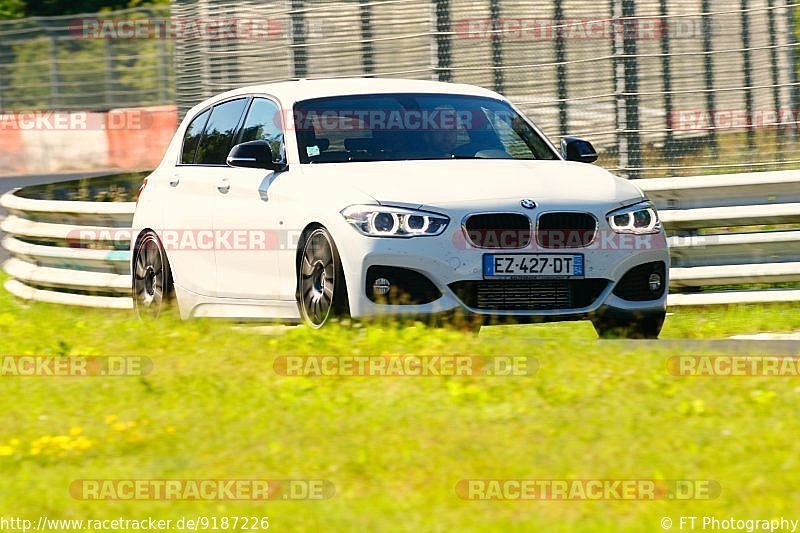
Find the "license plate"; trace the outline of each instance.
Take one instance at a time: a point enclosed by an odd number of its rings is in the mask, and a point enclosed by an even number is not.
[[[483,268],[484,278],[507,278],[552,277],[584,277],[584,256],[579,254],[510,254],[506,255],[492,254],[486,254],[483,258]]]

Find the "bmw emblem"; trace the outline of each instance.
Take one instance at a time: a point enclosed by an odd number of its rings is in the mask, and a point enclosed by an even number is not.
[[[535,201],[531,199],[523,199],[521,202],[521,206],[526,209],[530,209],[530,210],[534,209],[538,206],[537,205]]]

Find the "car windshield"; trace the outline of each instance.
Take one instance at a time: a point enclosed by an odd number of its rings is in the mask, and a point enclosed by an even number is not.
[[[314,164],[374,161],[469,159],[559,159],[554,151],[527,121],[505,102],[491,98],[446,94],[381,94],[332,97],[302,101],[296,104],[292,118],[297,137],[301,162]]]

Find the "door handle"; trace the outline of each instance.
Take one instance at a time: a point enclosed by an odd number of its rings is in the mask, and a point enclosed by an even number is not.
[[[174,176],[173,180],[170,181],[169,184],[172,187],[176,187],[179,185],[180,181],[180,177],[178,176]]]
[[[220,183],[217,187],[217,188],[220,193],[227,194],[230,190],[230,184],[229,179],[225,178],[220,181]]]

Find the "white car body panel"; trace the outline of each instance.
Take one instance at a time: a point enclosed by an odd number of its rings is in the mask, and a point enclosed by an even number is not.
[[[166,234],[160,231],[160,235],[168,250],[168,255],[175,279],[180,279],[181,288],[200,293],[216,294],[215,280],[216,270],[214,251],[200,249],[184,250],[179,246],[170,246],[170,238],[177,240],[180,236],[177,231],[185,232],[199,231],[209,227],[209,216],[208,208],[217,200],[212,189],[214,181],[205,167],[178,166],[170,172],[165,173],[165,184],[160,183],[163,191],[165,208],[160,217],[164,228],[171,231]]]

